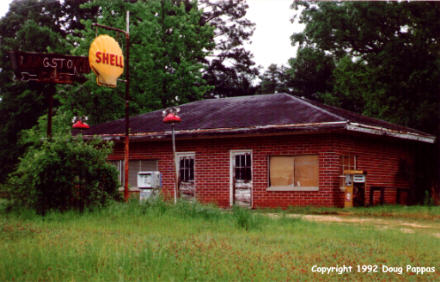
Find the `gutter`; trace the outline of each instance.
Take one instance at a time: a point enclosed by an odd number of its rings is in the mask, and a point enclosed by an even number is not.
[[[277,130],[283,131],[288,130],[302,130],[306,131],[330,128],[337,128],[344,129],[348,131],[368,134],[380,136],[388,136],[396,138],[421,142],[432,144],[436,142],[436,137],[428,134],[424,135],[413,132],[393,130],[377,126],[374,126],[346,121],[336,121],[334,122],[326,122],[308,123],[296,124],[274,125],[270,125],[236,128],[220,128],[202,129],[176,130],[175,133],[177,137],[197,137],[221,135],[231,134],[231,135],[260,133],[265,131],[274,134],[272,130],[276,131]],[[130,137],[133,141],[138,140],[154,139],[159,140],[167,138],[171,135],[171,131],[157,131],[155,132],[147,132],[130,134]],[[107,134],[95,135],[105,140],[113,140],[117,141],[124,137],[124,133],[120,133],[116,134]],[[93,135],[82,135],[86,139],[93,138]]]
[[[429,135],[424,135],[413,132],[409,132],[394,130],[389,129],[381,127],[362,124],[357,123],[347,122],[345,129],[349,131],[358,132],[382,136],[389,136],[397,138],[415,141],[423,142],[432,144],[436,142],[436,137]]]
[[[204,135],[227,134],[241,134],[252,133],[257,131],[274,130],[288,130],[290,129],[295,130],[308,129],[306,130],[331,127],[337,127],[343,129],[347,122],[345,121],[338,121],[336,122],[330,122],[308,123],[296,124],[274,125],[255,126],[251,127],[235,128],[222,128],[202,129],[180,130],[175,131],[176,136],[193,135]],[[148,137],[152,139],[161,139],[167,137],[171,135],[171,131],[157,131],[155,132],[134,133],[130,134],[130,138],[136,139]],[[115,134],[99,134],[95,135],[98,136],[105,140],[118,140],[125,135],[121,133]],[[94,135],[82,135],[86,139],[93,138]]]

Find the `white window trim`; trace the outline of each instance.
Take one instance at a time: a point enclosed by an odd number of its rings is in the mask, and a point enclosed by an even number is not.
[[[252,150],[248,149],[244,150],[230,150],[230,162],[229,166],[230,174],[230,189],[229,193],[230,197],[230,205],[232,208],[233,202],[233,177],[234,173],[233,169],[235,161],[235,156],[241,154],[250,153],[251,157],[251,180],[249,184],[251,187],[251,201],[250,206],[253,207],[253,177],[254,179],[253,170],[253,163],[254,163]]]
[[[196,179],[196,172],[195,165],[196,167],[195,160],[195,152],[176,152],[176,157],[175,164],[177,168],[178,172],[180,169],[180,158],[185,157],[189,157],[194,159],[194,183]]]
[[[185,157],[189,157],[194,159],[194,181],[193,183],[195,191],[194,195],[194,199],[197,199],[197,190],[196,181],[197,177],[196,166],[196,161],[195,152],[176,152],[176,156],[175,163],[178,173],[180,170],[180,158]]]

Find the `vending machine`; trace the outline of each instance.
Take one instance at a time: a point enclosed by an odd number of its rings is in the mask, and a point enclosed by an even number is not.
[[[140,201],[143,201],[154,197],[158,195],[161,187],[162,186],[161,175],[159,171],[139,171],[137,177],[137,185],[140,191]]]
[[[345,170],[341,179],[342,179],[341,188],[345,192],[344,199],[344,208],[353,207],[364,206],[365,202],[365,190],[366,176],[366,172],[361,170]]]

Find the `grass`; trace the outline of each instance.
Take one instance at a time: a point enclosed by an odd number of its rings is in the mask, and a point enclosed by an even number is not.
[[[431,280],[440,280],[440,239],[421,233],[405,234],[396,229],[378,229],[374,226],[310,222],[286,217],[272,219],[251,211],[237,208],[229,212],[212,207],[181,202],[174,206],[160,201],[141,205],[134,201],[127,204],[115,203],[102,210],[80,214],[75,212],[59,213],[50,213],[43,218],[30,211],[0,213],[0,281],[67,281],[159,280],[164,281],[198,280],[229,281],[310,280]],[[404,271],[402,275],[389,273],[364,273],[355,271],[356,265],[383,265],[390,266],[416,266],[435,267],[437,272],[418,275]],[[319,274],[311,271],[312,265],[323,266],[351,265],[354,271],[346,274]]]

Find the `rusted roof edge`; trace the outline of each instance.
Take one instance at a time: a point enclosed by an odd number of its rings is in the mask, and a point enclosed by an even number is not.
[[[375,126],[350,122],[347,122],[346,127],[345,125],[346,130],[351,131],[364,133],[383,136],[384,135],[398,138],[403,139],[416,141],[428,143],[432,144],[435,143],[436,137],[431,135],[423,135],[412,132],[406,132],[388,129],[386,128]]]
[[[340,126],[342,129],[346,125],[347,121],[339,121],[335,122],[308,123],[296,124],[274,125],[257,126],[241,128],[223,128],[203,129],[181,130],[175,130],[176,137],[183,135],[200,135],[238,133],[242,133],[260,131],[271,129],[286,129],[293,128],[291,129],[304,128],[317,128],[332,126]],[[130,137],[134,138],[139,137],[152,137],[161,138],[171,135],[171,130],[167,131],[149,132],[130,134]],[[88,139],[94,136],[100,137],[105,140],[117,140],[126,135],[122,133],[117,134],[105,134],[91,135],[83,134],[84,138]]]
[[[181,130],[175,131],[176,137],[193,136],[203,136],[231,134],[253,134],[270,130],[278,130],[319,129],[325,128],[331,126],[336,126],[344,129],[348,131],[357,132],[381,136],[388,136],[408,140],[423,142],[433,144],[436,140],[435,136],[429,135],[423,135],[412,132],[408,132],[393,130],[381,127],[345,121],[338,121],[334,122],[308,123],[296,124],[274,125],[259,126],[239,128],[223,128],[203,129]],[[142,139],[149,138],[159,140],[171,136],[171,130],[168,131],[149,132],[130,134],[130,137],[134,139]],[[125,136],[122,132],[118,134],[101,134],[96,136],[106,140],[122,140],[121,138]],[[85,134],[84,138],[88,139],[94,136]]]

